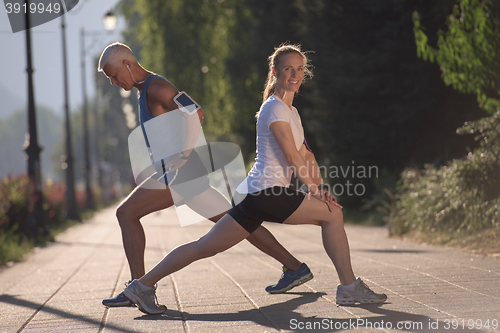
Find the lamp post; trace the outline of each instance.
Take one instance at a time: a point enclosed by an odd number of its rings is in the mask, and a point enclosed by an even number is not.
[[[80,31],[81,53],[82,84],[83,100],[83,124],[84,144],[85,172],[86,204],[86,208],[94,209],[95,207],[92,194],[91,185],[91,176],[90,157],[89,146],[88,123],[88,112],[86,88],[85,61],[85,32],[83,26]]]
[[[86,79],[85,64],[86,62],[85,37],[93,35],[102,35],[102,32],[87,32],[86,34],[84,27],[81,27],[80,32],[81,61],[83,105],[83,123],[84,145],[85,172],[86,202],[86,208],[95,209],[95,201],[94,203],[91,187],[91,174],[90,151],[89,142],[88,119],[88,110],[86,86]],[[108,9],[105,14],[103,21],[105,29],[110,32],[114,30],[116,26],[117,17],[113,15],[110,9]]]
[[[66,48],[65,21],[65,15],[61,15],[62,42],[63,54],[63,66],[64,88],[64,100],[65,122],[66,155],[65,167],[66,171],[66,199],[67,203],[66,210],[66,218],[76,220],[80,220],[76,205],[74,170],[74,163],[71,140],[71,132],[69,106],[68,85],[67,65]]]
[[[40,166],[40,153],[42,149],[38,144],[36,117],[35,102],[34,104],[33,73],[31,51],[31,36],[29,10],[25,15],[25,25],[27,60],[28,92],[28,137],[25,144],[24,149],[27,155],[27,169],[30,180],[34,186],[34,209],[28,213],[27,228],[26,232],[32,236],[38,236],[41,227],[44,227],[43,210],[43,203]]]

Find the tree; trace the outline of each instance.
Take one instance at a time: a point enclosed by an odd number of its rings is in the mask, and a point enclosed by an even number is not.
[[[408,164],[442,163],[466,153],[464,147],[474,143],[471,137],[457,137],[455,131],[464,121],[476,119],[481,116],[474,97],[461,94],[443,84],[437,66],[418,60],[413,34],[412,12],[419,9],[426,16],[425,23],[434,28],[443,26],[444,16],[453,8],[454,0],[433,1],[429,0],[332,1],[322,0],[203,0],[141,1],[122,0],[123,10],[129,23],[126,38],[136,52],[140,50],[140,61],[146,67],[166,76],[181,90],[186,90],[205,109],[204,132],[212,140],[227,140],[240,144],[246,162],[252,162],[255,152],[255,115],[262,101],[262,91],[267,72],[267,58],[282,42],[301,43],[305,50],[312,50],[311,56],[316,78],[303,86],[294,102],[301,114],[307,138],[321,164],[347,167],[353,165],[376,166],[395,176]],[[363,180],[368,189],[365,196],[372,194],[377,180]],[[353,198],[353,204],[360,204],[359,198]]]
[[[419,12],[414,12],[413,17],[415,32],[415,38],[418,56],[432,62],[436,60],[442,72],[444,82],[461,92],[476,94],[480,106],[490,113],[494,113],[500,106],[500,64],[498,60],[500,53],[500,2],[491,0],[459,0],[453,8],[452,14],[448,17],[448,31],[438,31],[438,41],[436,49],[429,45],[427,36],[421,23]]]
[[[415,230],[426,233],[433,237],[440,237],[444,232],[449,239],[461,234],[470,236],[485,228],[498,229],[500,222],[498,215],[498,207],[500,203],[500,67],[496,58],[500,49],[500,2],[487,0],[458,0],[448,20],[448,31],[438,31],[437,48],[430,47],[418,12],[414,12],[415,40],[419,56],[432,62],[436,60],[440,66],[444,82],[460,92],[475,94],[480,106],[493,115],[475,121],[467,122],[456,131],[460,134],[476,134],[480,146],[467,154],[466,158],[454,160],[446,166],[439,168],[429,165],[422,170],[410,169],[403,172],[393,209],[389,218],[391,232],[400,234]]]
[[[205,127],[210,128],[209,136],[212,140],[219,139],[228,139],[232,133],[230,128],[232,116],[236,111],[230,84],[226,79],[225,60],[229,52],[229,32],[234,24],[234,0],[216,1],[174,0],[168,2],[162,1],[138,1],[134,3],[125,3],[124,13],[134,26],[130,28],[128,35],[130,39],[141,41],[142,51],[138,55],[142,65],[146,68],[165,76],[180,90],[184,90],[201,105],[205,112]],[[133,21],[133,13],[138,13],[142,20]]]

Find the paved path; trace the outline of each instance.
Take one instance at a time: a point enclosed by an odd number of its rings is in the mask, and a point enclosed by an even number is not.
[[[100,301],[121,291],[129,276],[121,241],[120,231],[114,215],[114,207],[99,213],[91,220],[68,230],[57,238],[56,242],[31,254],[26,261],[0,271],[0,332],[272,332],[281,331],[330,332],[350,331],[365,332],[454,332],[453,324],[466,332],[497,331],[492,329],[500,320],[500,259],[461,252],[455,249],[420,245],[389,238],[385,228],[347,226],[354,270],[377,292],[385,292],[389,297],[386,304],[344,307],[335,305],[335,291],[339,279],[322,247],[319,228],[312,226],[287,226],[266,224],[280,241],[301,260],[307,263],[315,275],[314,279],[286,294],[269,296],[263,289],[266,285],[276,282],[280,275],[280,265],[245,242],[211,259],[202,260],[159,282],[158,299],[170,309],[163,315],[145,316],[134,307],[106,309]],[[178,225],[174,209],[149,215],[144,221],[147,237],[146,264],[149,269],[175,246],[199,237],[208,231],[212,223],[204,222],[182,228]],[[483,328],[488,323],[490,330]]]

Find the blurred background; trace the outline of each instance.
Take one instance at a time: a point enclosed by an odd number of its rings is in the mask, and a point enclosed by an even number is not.
[[[81,0],[65,17],[66,52],[61,41],[61,18],[31,29],[34,95],[41,163],[41,178],[44,185],[61,184],[61,191],[67,190],[68,149],[66,136],[64,86],[69,90],[67,95],[73,160],[76,210],[93,209],[101,203],[119,199],[134,186],[128,154],[127,137],[138,124],[136,90],[129,94],[110,84],[105,76],[96,71],[98,57],[107,44],[118,40],[130,46],[144,67],[168,78],[178,89],[187,91],[205,110],[204,130],[208,140],[235,142],[242,148],[247,168],[251,167],[255,154],[255,115],[262,101],[262,91],[267,72],[267,57],[283,42],[300,43],[312,61],[314,78],[304,84],[294,102],[301,115],[307,139],[325,173],[324,181],[330,185],[341,184],[335,193],[345,209],[347,220],[375,224],[389,224],[393,233],[402,234],[414,229],[421,231],[447,230],[451,224],[443,224],[443,219],[452,221],[453,230],[471,230],[471,221],[487,219],[487,223],[473,228],[498,227],[497,213],[498,191],[487,189],[499,179],[498,158],[492,157],[490,162],[472,160],[474,151],[493,152],[496,148],[484,145],[475,137],[489,128],[495,128],[498,96],[498,62],[494,60],[499,42],[499,3],[486,0],[356,0],[168,0]],[[5,11],[0,11],[0,143],[0,178],[13,179],[26,173],[26,154],[22,149],[27,133],[27,104],[26,45],[24,32],[12,33]],[[104,29],[103,19],[109,12],[117,19],[115,28]],[[469,192],[474,203],[461,201],[460,191]],[[67,81],[62,67],[64,51],[67,55]],[[471,216],[459,210],[479,206]],[[459,135],[456,130],[467,122],[470,127]],[[489,125],[474,125],[478,119],[489,119]]]

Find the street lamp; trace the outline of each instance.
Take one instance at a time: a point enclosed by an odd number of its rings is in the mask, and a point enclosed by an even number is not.
[[[103,21],[104,26],[105,30],[109,31],[113,31],[116,27],[117,23],[117,18],[112,12],[110,8],[107,8],[105,14]]]
[[[95,201],[94,203],[91,187],[91,176],[90,153],[89,141],[88,124],[88,110],[86,86],[85,58],[86,54],[85,45],[85,36],[91,36],[102,35],[101,31],[93,32],[85,32],[84,27],[81,27],[80,32],[81,61],[82,79],[83,109],[83,123],[85,167],[86,200],[86,208],[95,209]],[[116,28],[117,19],[108,8],[103,19],[103,25],[108,32],[112,32]]]
[[[76,205],[74,172],[73,155],[71,141],[71,132],[69,106],[68,85],[66,46],[65,21],[65,15],[61,15],[62,42],[63,54],[63,67],[64,89],[64,100],[65,122],[66,155],[64,167],[66,170],[66,201],[67,199],[66,216],[67,219],[80,220]]]
[[[40,166],[40,153],[42,149],[38,144],[37,133],[33,84],[33,73],[31,51],[31,41],[30,18],[29,10],[25,15],[26,50],[27,52],[27,67],[26,69],[28,77],[28,137],[24,149],[27,155],[28,173],[30,180],[34,186],[34,209],[28,213],[27,228],[27,233],[33,236],[38,236],[41,227],[45,227],[43,215],[43,203]]]

